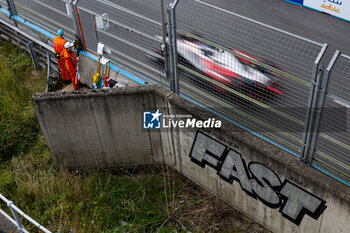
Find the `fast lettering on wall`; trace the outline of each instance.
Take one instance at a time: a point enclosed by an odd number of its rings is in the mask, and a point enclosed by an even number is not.
[[[251,162],[247,165],[241,155],[237,152],[231,149],[214,139],[198,131],[195,138],[190,154],[191,161],[203,168],[208,166],[216,170],[219,177],[229,183],[238,182],[245,193],[250,196],[260,201],[271,208],[279,208],[279,212],[285,217],[297,225],[299,225],[306,214],[317,220],[326,208],[325,202],[316,196],[293,183],[286,180],[282,182],[275,172],[263,164],[255,162]]]
[[[334,16],[342,18],[348,20],[350,20],[350,0],[304,0],[304,1],[303,5],[314,9],[317,10],[328,13]]]

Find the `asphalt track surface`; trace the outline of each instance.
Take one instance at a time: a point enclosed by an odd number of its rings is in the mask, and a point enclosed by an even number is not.
[[[295,34],[320,43],[327,43],[329,47],[321,63],[327,65],[335,50],[338,49],[345,53],[350,54],[350,49],[347,44],[350,37],[350,23],[337,19],[333,17],[279,0],[255,0],[239,1],[235,0],[205,1],[199,3],[194,0],[180,0],[177,10],[177,20],[178,28],[195,34],[226,47],[238,49],[260,58],[264,58],[273,61],[287,70],[301,82],[295,82],[288,78],[282,78],[279,82],[284,92],[283,96],[264,102],[265,106],[259,106],[236,99],[235,95],[214,88],[199,77],[179,68],[179,75],[182,79],[180,87],[185,95],[208,106],[221,114],[228,115],[232,119],[247,125],[252,129],[259,128],[258,132],[298,154],[309,92],[309,86],[313,62],[320,50],[320,46],[298,40],[292,37],[288,37],[267,29],[262,31],[254,29],[254,25],[240,20],[226,12],[204,6],[206,2],[227,10]],[[154,37],[162,34],[161,27],[160,0],[109,0],[109,5],[105,4],[100,1],[85,0],[78,2],[82,8],[80,12],[86,40],[89,48],[95,51],[97,41],[101,41],[113,49],[111,58],[118,61],[121,65],[129,66],[147,77],[152,77],[159,83],[167,83],[161,66],[153,62],[146,56],[147,52],[159,49],[160,43]],[[19,14],[38,21],[54,31],[63,26],[66,30],[68,37],[72,38],[74,32],[71,21],[65,14],[66,10],[64,2],[49,0],[17,0]],[[96,32],[92,30],[94,23],[90,11],[100,14],[108,12],[111,19],[115,19],[126,27],[112,23],[106,33],[102,30]],[[139,14],[151,20],[143,19],[113,8],[113,3]],[[342,155],[335,157],[345,163],[350,165],[350,159]],[[293,55],[295,48],[300,49],[303,56]],[[277,133],[275,128],[285,130],[288,135]],[[270,106],[279,111],[278,115],[265,107]],[[278,48],[273,44],[274,40],[284,46]],[[285,117],[281,117],[281,113],[291,116],[292,120]],[[163,5],[167,6],[171,1],[165,0]],[[137,30],[149,36],[140,35]],[[136,30],[126,30],[127,26]],[[347,80],[339,80],[345,84]],[[266,37],[265,41],[260,38]],[[45,4],[52,7],[47,8]]]
[[[231,0],[204,0],[207,2],[214,5],[272,26],[318,42],[326,43],[329,45],[327,53],[322,63],[326,66],[335,50],[339,50],[343,53],[350,54],[349,37],[350,39],[350,22],[345,21],[304,7],[295,5],[281,0]],[[137,12],[155,20],[160,20],[159,5],[159,0],[112,0],[117,4]],[[166,6],[173,1],[165,1]]]

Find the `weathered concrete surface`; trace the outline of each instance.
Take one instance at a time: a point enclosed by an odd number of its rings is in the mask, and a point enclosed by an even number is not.
[[[86,85],[90,87],[92,87],[93,80],[93,76],[94,76],[97,70],[97,62],[87,57],[82,54],[80,54],[79,63],[80,61],[79,70],[81,77],[81,83]],[[120,83],[124,86],[137,86],[140,85],[115,71],[114,70],[110,70],[110,75],[109,77]],[[101,63],[100,74],[102,77],[104,67]]]
[[[350,232],[350,189],[311,167],[307,166],[286,152],[241,129],[188,101],[156,85],[140,87],[131,87],[108,90],[92,91],[78,91],[70,93],[56,93],[36,94],[33,99],[33,104],[50,151],[56,162],[69,168],[86,167],[107,167],[164,162],[211,192],[215,193],[233,206],[274,232],[318,232]],[[143,130],[142,116],[144,111],[156,111],[158,108],[163,115],[190,114],[193,118],[205,120],[211,118],[221,119],[223,126],[219,129],[190,129],[170,128],[158,130]]]
[[[149,91],[145,91],[141,94],[140,89],[133,87],[120,91],[114,91],[117,89],[102,90],[98,91],[91,90],[68,92],[61,92],[53,94],[45,94],[34,98],[33,103],[37,112],[40,123],[52,155],[55,161],[59,164],[69,168],[86,167],[111,167],[119,165],[132,165],[158,162],[161,157],[160,135],[144,130],[134,122],[142,123],[142,114],[138,114],[144,111],[144,105],[151,105],[155,106],[155,97],[153,93]]]

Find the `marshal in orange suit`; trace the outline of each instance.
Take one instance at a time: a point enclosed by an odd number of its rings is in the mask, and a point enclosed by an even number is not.
[[[67,41],[63,38],[64,34],[63,30],[59,29],[61,30],[58,30],[57,37],[54,37],[53,42],[53,47],[56,54],[56,56],[58,64],[61,74],[63,81],[69,81],[71,80],[69,76],[68,77],[68,72],[66,67],[65,62],[63,55],[64,49],[65,51],[64,45]]]
[[[74,90],[78,90],[80,81],[77,74],[77,68],[78,62],[77,58],[73,52],[72,48],[74,45],[73,43],[67,42],[66,42],[64,46],[65,48],[63,54],[65,61],[66,66],[70,79],[72,82]]]

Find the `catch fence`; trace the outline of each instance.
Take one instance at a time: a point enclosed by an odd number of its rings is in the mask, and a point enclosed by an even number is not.
[[[56,34],[57,28],[61,28],[65,31],[65,35],[68,39],[73,40],[76,34],[73,23],[72,19],[72,15],[69,8],[70,7],[68,2],[60,0],[61,1],[43,0],[15,0],[14,2],[18,16],[19,16],[51,32]]]
[[[318,103],[317,112],[315,119],[315,125],[314,132],[315,136],[310,147],[310,151],[309,156],[312,161],[313,166],[317,166],[333,175],[338,176],[340,179],[350,181],[350,175],[350,114],[348,110],[350,107],[350,87],[349,83],[350,77],[350,56],[340,53],[336,51],[330,64],[328,65],[326,73],[323,78],[322,82],[320,99]]]
[[[136,71],[136,72],[149,78],[154,82],[158,83],[164,86],[168,86],[167,76],[164,70],[165,61],[163,56],[158,53],[160,46],[163,42],[163,30],[162,25],[159,21],[161,14],[159,14],[158,21],[149,18],[139,13],[123,7],[111,1],[101,0],[96,1],[92,0],[80,1],[77,7],[86,20],[82,30],[86,32],[87,50],[96,51],[97,43],[100,42],[104,44],[107,52],[104,56],[109,59],[116,61],[122,67],[128,67]],[[98,24],[98,19],[105,23],[102,28]],[[158,4],[159,12],[161,12],[162,5]]]
[[[308,100],[311,88],[311,82],[315,78],[318,67],[319,57],[323,55],[326,45],[319,43],[282,31],[203,2],[185,0],[180,2],[176,9],[177,33],[180,37],[177,45],[180,56],[178,65],[180,93],[221,114],[277,143],[295,154],[300,156],[303,143],[304,126],[308,108]],[[187,60],[197,69],[188,66]],[[194,43],[187,43],[190,39]],[[191,9],[197,9],[193,13]]]
[[[350,61],[348,56],[338,53],[326,70],[319,63],[326,50],[327,44],[314,41],[267,25],[199,0],[175,0],[167,9],[163,8],[171,2],[161,0],[153,5],[153,14],[147,14],[136,5],[108,0],[65,1],[41,0],[15,0],[17,14],[46,30],[54,33],[60,28],[64,29],[69,39],[74,39],[75,34],[83,40],[86,49],[96,54],[98,43],[103,43],[105,47],[103,55],[114,62],[117,66],[170,89],[266,140],[286,150],[296,157],[324,172],[340,179],[344,183],[349,182],[350,173],[349,142],[347,129],[349,117],[346,111],[350,105],[349,88],[345,85],[350,73],[349,69]],[[0,0],[1,5],[11,1]]]

